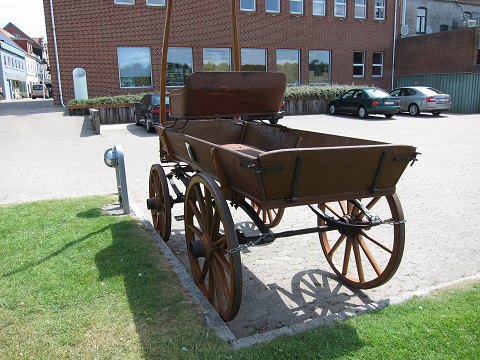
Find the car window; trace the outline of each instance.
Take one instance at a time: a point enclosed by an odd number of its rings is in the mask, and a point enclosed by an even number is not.
[[[159,95],[156,95],[152,96],[152,104],[155,105],[159,105],[160,103],[160,97]]]
[[[431,96],[439,94],[442,94],[442,92],[433,88],[425,88],[427,89],[422,89],[422,93],[427,96]]]
[[[405,96],[413,96],[418,92],[413,89],[405,89]]]
[[[352,91],[349,91],[342,96],[342,98],[347,99],[352,98],[353,96],[354,90],[350,90]]]
[[[392,96],[398,96],[402,95],[399,93],[401,93],[401,89],[396,89],[390,92],[391,97]]]
[[[42,90],[42,85],[33,85],[33,89],[36,90]]]
[[[380,89],[367,89],[363,90],[366,92],[369,97],[377,98],[381,98],[390,97],[390,94]]]

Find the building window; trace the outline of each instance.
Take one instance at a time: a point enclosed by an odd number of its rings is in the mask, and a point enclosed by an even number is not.
[[[282,72],[286,74],[288,84],[293,84],[297,85],[300,84],[300,65],[299,61],[300,57],[300,51],[298,50],[278,49],[276,52],[276,69],[278,72]]]
[[[334,5],[334,16],[337,17],[346,17],[346,0],[335,0]]]
[[[363,51],[356,51],[354,52],[353,63],[353,76],[356,77],[364,77],[365,61],[365,52]]]
[[[313,15],[321,16],[325,16],[326,15],[325,6],[325,0],[313,0],[313,9],[312,11]]]
[[[309,50],[309,84],[317,84],[330,83],[330,51],[320,50]]]
[[[269,13],[280,13],[280,0],[266,0],[265,4],[266,12]]]
[[[355,0],[355,18],[364,19],[366,18],[366,0]]]
[[[303,14],[303,0],[290,0],[290,13],[293,14]]]
[[[241,71],[267,71],[266,49],[262,49],[242,48],[241,51]]]
[[[114,4],[127,5],[133,5],[135,4],[135,0],[114,0]]]
[[[166,85],[169,86],[184,86],[187,77],[192,73],[193,69],[193,57],[191,48],[169,47],[167,55],[167,62]]]
[[[463,12],[463,16],[464,20],[468,20],[472,19],[472,13],[467,11],[468,12]]]
[[[146,0],[146,5],[149,6],[162,6],[162,7],[166,6],[166,0]]]
[[[417,7],[417,13],[416,32],[419,33],[425,33],[426,31],[427,11],[427,9],[423,7],[419,7],[418,9]]]
[[[374,15],[374,19],[377,20],[385,20],[385,0],[374,0],[375,2]]]
[[[152,87],[152,80],[151,59],[150,48],[146,47],[119,47],[117,50],[119,72],[120,84],[120,88],[131,88]]]
[[[240,0],[240,10],[245,11],[255,11],[256,9],[256,0]]]
[[[372,77],[383,77],[383,60],[384,56],[383,52],[375,52],[373,53],[372,70]]]
[[[448,31],[449,30],[449,26],[445,24],[441,24],[439,27],[440,32],[444,31]]]
[[[228,48],[204,48],[203,51],[203,71],[231,71],[231,50]]]

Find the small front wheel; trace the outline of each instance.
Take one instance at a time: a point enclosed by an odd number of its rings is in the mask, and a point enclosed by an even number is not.
[[[284,208],[265,209],[261,207],[253,201],[251,201],[251,205],[267,228],[273,228],[277,226],[280,222],[283,216],[284,212]]]
[[[151,212],[154,227],[164,241],[168,241],[171,233],[171,209],[173,205],[172,197],[170,197],[167,178],[161,165],[155,164],[151,167],[149,179],[149,199],[147,199],[147,207]]]

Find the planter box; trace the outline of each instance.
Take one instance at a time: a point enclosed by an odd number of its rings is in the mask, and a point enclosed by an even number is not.
[[[135,104],[100,104],[96,105],[90,105],[86,106],[82,105],[69,105],[68,107],[70,116],[79,115],[89,115],[89,109],[92,108],[98,109],[99,111],[100,124],[110,124],[131,123],[135,122],[134,118],[134,114]]]
[[[296,99],[294,100],[285,100],[285,115],[303,115],[320,114],[324,114],[328,112],[329,100],[323,99],[310,99],[308,100]]]

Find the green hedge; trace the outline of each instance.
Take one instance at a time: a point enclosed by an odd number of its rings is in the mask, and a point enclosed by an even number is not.
[[[332,85],[320,85],[314,86],[306,85],[292,86],[288,86],[285,92],[284,100],[296,100],[303,99],[301,100],[318,99],[324,99],[328,100],[337,98],[344,93],[354,87],[370,87],[372,86],[354,84],[344,85],[334,84]]]
[[[288,86],[285,92],[284,100],[309,99],[325,99],[330,100],[338,97],[353,87],[369,87],[366,85],[353,85],[355,84],[343,85],[334,84],[332,85],[324,85],[312,86],[308,85]],[[72,106],[81,105],[86,106],[90,105],[109,104],[116,104],[135,103],[140,101],[144,94],[138,94],[128,95],[111,96],[111,97],[106,96],[83,100],[72,100],[67,103]]]

